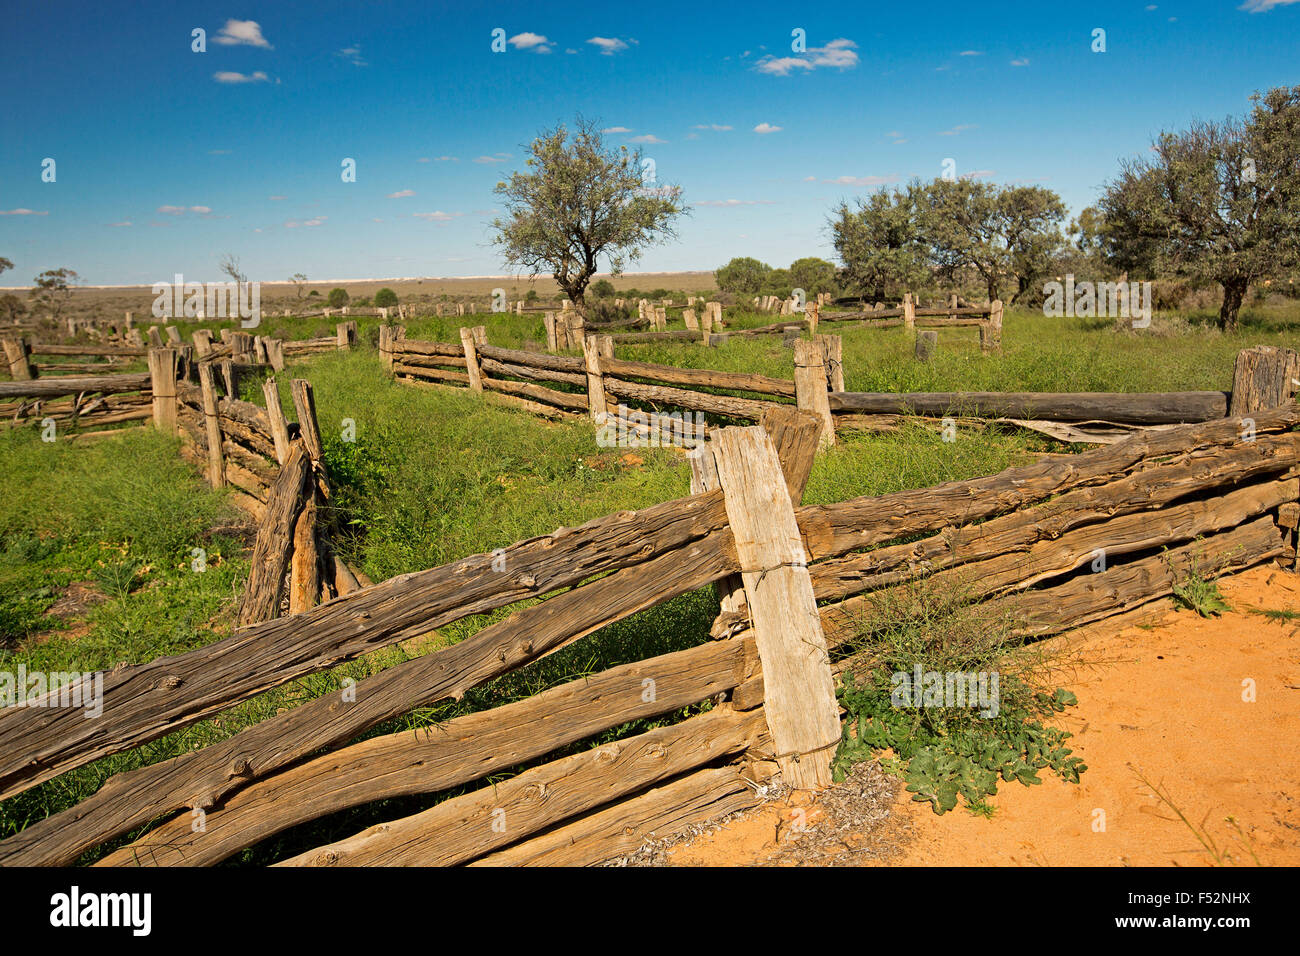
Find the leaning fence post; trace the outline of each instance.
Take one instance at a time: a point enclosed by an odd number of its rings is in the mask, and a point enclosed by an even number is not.
[[[197,329],[192,336],[196,357],[201,360],[207,356],[212,349],[212,335],[210,330],[206,329]]]
[[[802,339],[794,343],[794,375],[797,407],[818,414],[824,422],[819,444],[823,447],[835,444],[834,422],[829,403],[825,360],[820,343]]]
[[[473,329],[461,327],[459,333],[463,348],[470,389],[479,392],[483,391],[481,375],[474,338]]]
[[[587,335],[582,340],[586,374],[589,412],[591,418],[596,425],[603,425],[607,416],[606,396],[602,369],[599,336]]]
[[[208,477],[210,485],[215,489],[225,486],[225,475],[223,449],[223,437],[220,427],[217,400],[212,367],[211,363],[204,363],[199,366],[199,376],[201,399],[204,417],[205,431],[208,455]]]
[[[831,759],[840,739],[840,724],[829,658],[808,567],[808,560],[778,456],[766,431],[762,427],[725,428],[714,434],[704,453],[711,451],[724,494],[727,516],[733,535],[763,675],[766,720],[785,782],[797,789],[820,789],[832,784]]]
[[[277,384],[274,377],[268,377],[263,383],[263,393],[266,404],[269,422],[275,448],[275,455],[278,463],[283,465],[287,459],[289,447],[289,440],[287,424],[280,401]]]
[[[9,364],[11,376],[15,381],[28,381],[36,377],[28,357],[30,353],[30,347],[24,338],[18,338],[5,338],[1,341]]]
[[[841,392],[845,391],[843,364],[843,348],[842,337],[837,334],[818,334],[813,337],[821,346],[827,367],[830,392]]]
[[[148,363],[151,379],[152,406],[154,423],[156,427],[168,434],[175,434],[177,426],[176,378],[177,368],[177,350],[169,348],[151,349],[148,354]]]

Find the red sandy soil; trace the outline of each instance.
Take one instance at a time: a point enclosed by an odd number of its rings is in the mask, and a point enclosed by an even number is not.
[[[886,849],[885,858],[862,862],[896,865],[1093,865],[1104,866],[1299,865],[1300,857],[1300,620],[1274,622],[1245,609],[1300,610],[1300,576],[1270,565],[1221,580],[1219,589],[1233,610],[1213,619],[1185,610],[1170,611],[1152,627],[1099,628],[1071,644],[1070,663],[1058,672],[1058,681],[1076,693],[1080,703],[1058,718],[1058,724],[1074,734],[1070,744],[1088,767],[1077,786],[1043,771],[1041,786],[1000,783],[991,820],[959,808],[940,817],[901,791],[889,823],[870,834],[849,835],[853,847],[874,841]],[[816,798],[796,795],[793,799],[771,803],[711,834],[670,850],[669,865],[757,865],[788,843],[794,820],[817,826]],[[1255,702],[1242,700],[1247,680],[1255,682]],[[1212,851],[1200,843],[1198,832],[1212,844]]]

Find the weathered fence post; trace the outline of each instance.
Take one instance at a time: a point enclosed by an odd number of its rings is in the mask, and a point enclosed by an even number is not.
[[[205,428],[208,459],[208,480],[212,488],[219,488],[225,485],[225,474],[223,448],[223,438],[220,426],[217,399],[211,363],[204,363],[199,366],[199,381]]]
[[[919,361],[929,361],[937,348],[938,330],[921,330],[916,334],[915,345],[915,358]]]
[[[210,330],[206,329],[197,329],[192,336],[196,357],[201,360],[207,356],[212,349],[212,335]]]
[[[687,308],[683,310],[683,318],[687,330],[698,331],[700,327],[694,308]]]
[[[994,300],[990,305],[990,310],[987,318],[980,326],[980,342],[981,350],[986,352],[1000,349],[1003,314],[1003,305],[1001,300]]]
[[[180,346],[182,340],[178,329],[173,326],[165,327],[165,333],[168,347]]]
[[[1235,364],[1229,416],[1233,417],[1260,411],[1289,403],[1296,394],[1300,376],[1300,353],[1293,349],[1268,346],[1259,346],[1239,351]]]
[[[303,503],[294,523],[290,566],[289,615],[301,614],[315,606],[320,595],[319,553],[316,537],[316,521],[317,509],[314,492],[310,485],[303,495]]]
[[[340,350],[349,350],[356,341],[357,324],[355,319],[343,323],[339,323],[336,327],[337,347]]]
[[[35,378],[36,374],[29,360],[30,347],[25,338],[5,338],[1,340],[9,365],[11,377],[16,381],[28,381]]]
[[[222,374],[227,397],[231,399],[238,399],[238,372],[235,363],[230,359],[225,359],[220,364]]]
[[[603,425],[607,417],[607,406],[601,362],[600,336],[588,335],[583,338],[583,349],[587,382],[588,404],[590,417],[597,426]]]
[[[465,357],[470,389],[477,392],[483,392],[481,377],[481,373],[474,340],[473,330],[462,326],[459,331]]]
[[[904,328],[909,331],[914,331],[915,327],[915,303],[912,293],[908,292],[903,295],[904,323]]]
[[[837,334],[818,334],[813,337],[820,344],[827,366],[830,392],[841,392],[845,391],[843,364],[843,346],[842,337]]]
[[[807,326],[809,333],[814,336],[817,334],[817,330],[819,318],[819,305],[816,303],[805,303],[805,311]]]
[[[712,310],[709,303],[706,303],[703,311],[701,315],[702,322],[703,344],[708,347],[711,343],[711,338],[714,318]]]
[[[280,401],[277,384],[274,377],[268,377],[263,383],[263,393],[266,404],[270,428],[274,442],[276,459],[279,464],[283,465],[287,459],[289,444],[287,424]]]
[[[833,445],[835,441],[834,423],[829,404],[825,359],[820,344],[815,341],[802,339],[794,343],[794,374],[797,407],[816,413],[823,420],[823,429],[819,440],[822,447]]]
[[[314,393],[310,382],[299,378],[291,381],[291,391],[299,424],[300,434],[311,463],[315,465],[322,457],[323,449],[314,400]]]
[[[385,367],[391,373],[394,363],[394,359],[392,343],[393,339],[393,327],[387,324],[379,326],[379,351],[381,359]]]
[[[954,292],[950,294],[949,301],[949,307],[948,320],[955,322],[957,318],[958,298],[958,294]]]
[[[147,334],[151,348],[160,349],[166,347],[163,338],[157,326],[150,326],[147,332]]]
[[[785,782],[796,789],[820,789],[832,784],[830,761],[840,739],[840,724],[829,658],[807,565],[808,561],[778,455],[766,431],[762,427],[724,428],[709,441],[725,499],[726,511],[735,540],[748,607],[763,673],[766,720]]]
[[[263,340],[264,346],[266,353],[267,359],[273,370],[277,372],[284,370],[285,365],[283,347],[283,340],[276,338],[268,338]]]
[[[177,427],[177,409],[176,390],[177,352],[174,348],[150,349],[148,356],[148,363],[151,381],[153,420],[156,427],[168,434],[175,434]]]
[[[554,312],[548,311],[544,313],[543,319],[546,335],[547,344],[546,346],[548,351],[553,352],[558,350],[558,340],[555,316]]]
[[[238,626],[243,627],[273,618],[277,614],[291,555],[296,521],[305,494],[310,494],[308,480],[312,471],[302,443],[293,443],[287,460],[268,492],[265,513],[255,542],[250,571],[238,617]],[[299,382],[295,381],[295,400]]]

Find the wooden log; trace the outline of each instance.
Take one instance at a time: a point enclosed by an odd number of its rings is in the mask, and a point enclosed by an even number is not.
[[[317,510],[314,494],[309,490],[304,496],[304,503],[297,516],[293,530],[289,596],[289,614],[294,615],[300,614],[316,605],[320,594],[319,559],[316,524]]]
[[[640,333],[629,333],[614,335],[613,338],[616,343],[636,343],[662,341],[695,341],[699,339],[699,334],[686,330],[675,330],[673,331],[656,331]]]
[[[701,369],[692,369],[648,363],[614,359],[603,364],[603,370],[610,375],[649,379],[674,385],[694,386],[727,389],[794,398],[796,393],[794,382],[756,374],[723,372]]]
[[[415,366],[406,364],[402,362],[394,362],[393,373],[398,376],[407,376],[418,379],[429,379],[439,381],[453,382],[468,385],[469,379],[467,374],[459,372],[447,371],[439,368]]]
[[[228,398],[233,400],[239,397],[238,385],[239,371],[232,359],[225,359],[219,362],[220,371],[224,386],[225,393]]]
[[[938,332],[931,330],[922,330],[917,333],[915,341],[915,358],[919,361],[929,361],[937,349]]]
[[[1010,553],[1025,567],[1029,566],[1028,552],[1041,541],[1056,541],[1076,529],[1141,512],[1140,521],[1158,521],[1162,512],[1147,514],[1155,509],[1166,509],[1179,498],[1288,471],[1300,450],[1300,437],[1291,434],[1259,438],[1254,442],[1195,450],[1101,485],[1071,490],[1027,510],[1018,510],[979,524],[944,528],[937,536],[819,562],[810,569],[818,599],[834,598],[897,583],[918,572],[933,573],[945,568]],[[1117,525],[1110,529],[1118,541],[1124,526]]]
[[[562,408],[586,412],[589,406],[588,400],[585,395],[562,392],[537,385],[493,378],[483,377],[481,381],[483,386],[491,390],[524,397],[540,402]]]
[[[1009,468],[993,476],[966,481],[949,482],[925,489],[857,498],[825,506],[799,508],[797,515],[809,554],[815,559],[833,556],[907,535],[933,532],[952,524],[969,523],[1013,510],[1074,488],[1112,481],[1145,460],[1190,452],[1205,447],[1238,443],[1242,437],[1242,422],[1237,419],[1226,419],[1151,432],[1140,432],[1122,442],[1059,460]],[[1285,431],[1300,422],[1300,410],[1292,406],[1255,414],[1255,434]]]
[[[201,360],[208,356],[212,350],[212,335],[210,330],[206,329],[198,329],[193,333],[192,338],[196,357]]]
[[[91,759],[143,743],[284,682],[469,616],[565,588],[607,571],[633,568],[652,597],[681,584],[684,590],[703,585],[735,568],[721,493],[672,500],[637,512],[623,512],[506,547],[500,554],[475,555],[449,565],[399,577],[316,608],[293,622],[269,621],[183,656],[116,670],[104,679],[108,705],[94,728],[65,709],[0,711],[0,739],[13,740],[15,750],[0,750],[1,799]],[[662,580],[649,579],[647,562],[661,555],[682,563],[681,573],[668,566]],[[478,659],[477,635],[457,646],[466,661]],[[285,648],[297,648],[290,660]],[[508,572],[497,571],[501,559]],[[565,605],[552,605],[548,615]]]
[[[1068,421],[1104,421],[1138,424],[1164,424],[1200,422],[1223,418],[1227,408],[1227,396],[1224,392],[1201,391],[1166,393],[1005,393],[983,392],[929,393],[874,393],[848,392],[831,394],[828,402],[833,412],[880,414],[899,413],[937,416],[959,414],[981,417],[1000,417]]]
[[[499,376],[507,375],[537,381],[557,382],[585,386],[587,381],[586,374],[563,372],[510,363],[501,362],[480,356],[479,362],[481,373],[489,373]]]
[[[442,367],[467,369],[467,362],[463,353],[455,356],[431,355],[425,355],[413,353],[401,353],[400,362],[405,365],[421,368],[437,368]]]
[[[268,497],[266,518],[259,529],[254,548],[250,572],[239,611],[238,626],[244,627],[270,620],[278,613],[294,538],[295,523],[307,493],[310,464],[308,453],[303,445],[294,444]]]
[[[223,439],[219,419],[217,400],[212,368],[210,364],[199,365],[200,388],[208,458],[208,479],[211,487],[220,488],[225,486],[225,467],[223,455]]]
[[[444,356],[464,359],[464,352],[463,345],[453,345],[446,343],[410,340],[402,340],[394,343],[394,353],[397,361],[405,361],[408,355]]]
[[[291,383],[291,391],[299,426],[300,434],[313,467],[323,457],[323,447],[316,412],[313,389],[309,381],[302,379],[294,379]]]
[[[1239,351],[1236,360],[1229,412],[1233,416],[1240,416],[1291,403],[1300,383],[1300,354],[1295,349],[1261,346]]]
[[[284,350],[284,344],[282,340],[274,338],[263,339],[267,360],[274,372],[283,371],[285,367]]]
[[[83,377],[62,376],[26,381],[0,382],[0,398],[43,398],[94,392],[109,394],[150,390],[151,376],[147,373]]]
[[[153,404],[153,419],[155,427],[167,434],[174,434],[176,430],[177,400],[176,389],[177,350],[169,348],[151,350],[148,356]]]
[[[835,444],[834,421],[829,403],[825,359],[820,346],[816,341],[801,340],[795,343],[794,354],[794,376],[798,408],[817,414],[822,420],[823,426],[819,441],[822,448]]]
[[[744,641],[715,642],[620,666],[555,687],[519,701],[445,721],[435,733],[412,734],[404,731],[362,741],[290,767],[254,783],[208,813],[204,832],[193,833],[191,815],[185,812],[102,860],[99,865],[213,865],[248,846],[293,826],[334,812],[380,800],[446,790],[525,763],[613,727],[685,707],[732,689],[743,678],[746,653]]]
[[[35,355],[85,356],[126,357],[144,357],[148,350],[123,346],[70,345],[30,343],[29,353]]]
[[[351,837],[283,861],[278,866],[455,865],[472,859],[605,803],[748,748],[762,734],[762,712],[744,713],[712,711],[672,726],[664,727],[560,759],[472,793],[446,801],[421,813],[372,827]]]
[[[757,421],[765,408],[774,403],[749,399],[691,391],[665,386],[649,385],[627,381],[613,377],[607,373],[605,377],[605,388],[607,393],[618,397],[669,405],[735,418]]]
[[[685,832],[700,825],[758,805],[761,801],[741,773],[734,766],[700,770],[574,822],[470,862],[468,866],[523,866],[556,867],[588,866],[631,854],[648,841]]]
[[[484,344],[477,348],[479,355],[494,359],[500,362],[571,373],[581,376],[585,376],[585,360],[577,357],[548,355],[543,353],[497,347]]]
[[[821,789],[831,784],[830,760],[840,741],[838,704],[802,541],[776,449],[762,427],[722,429],[710,442],[725,500],[764,676],[766,721],[785,782],[797,789]]]
[[[286,462],[290,445],[287,424],[280,401],[277,383],[274,377],[268,377],[263,383],[263,392],[267,408],[267,412],[276,460],[281,466]]]

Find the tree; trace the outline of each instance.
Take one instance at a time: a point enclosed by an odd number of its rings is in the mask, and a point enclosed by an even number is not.
[[[610,298],[615,296],[616,290],[613,284],[609,280],[601,279],[594,283],[591,287],[592,292],[599,298]]]
[[[240,262],[237,256],[227,253],[222,258],[219,263],[219,268],[221,272],[237,283],[237,293],[242,301],[243,298],[243,286],[247,281],[247,277],[240,269]]]
[[[376,307],[390,308],[398,305],[398,296],[391,288],[383,287],[375,294],[373,302]]]
[[[16,296],[10,293],[0,296],[0,315],[4,316],[9,324],[15,324],[26,310],[21,300]]]
[[[308,278],[304,273],[296,273],[289,279],[294,283],[296,290],[297,298],[300,299],[306,298]]]
[[[715,280],[720,291],[741,295],[758,295],[763,288],[772,269],[769,265],[751,257],[736,257],[729,261],[726,265],[715,270]]]
[[[1014,278],[1017,290],[1013,300],[1023,295],[1035,279],[1043,276],[1064,241],[1059,226],[1065,215],[1065,207],[1055,192],[1039,187],[998,187],[993,184],[968,179],[950,180],[938,178],[923,189],[926,200],[920,216],[922,237],[936,261],[948,256],[974,267],[985,282],[990,300],[998,299],[1005,280]]]
[[[793,288],[802,288],[807,296],[813,297],[822,292],[835,291],[835,265],[825,260],[813,256],[799,259],[792,263],[789,269],[789,280]]]
[[[844,266],[842,280],[847,287],[876,301],[884,299],[888,290],[909,291],[928,279],[927,250],[921,240],[917,198],[922,187],[914,182],[906,191],[882,189],[865,198],[859,198],[856,209],[851,210],[846,202],[841,202],[829,223],[836,251]]]
[[[337,287],[328,292],[327,304],[331,308],[340,308],[349,304],[349,295],[345,288]]]
[[[5,257],[0,257],[0,273],[13,269],[13,262]]]
[[[1300,86],[1275,88],[1251,97],[1253,108],[1244,119],[1196,123],[1182,133],[1163,132],[1153,145],[1153,155],[1123,161],[1119,176],[1107,185],[1100,205],[1105,216],[1104,232],[1112,259],[1121,267],[1151,270],[1218,282],[1224,287],[1218,322],[1224,330],[1235,330],[1241,305],[1251,282],[1265,276],[1279,276],[1300,264]]]
[[[529,149],[528,172],[514,172],[508,181],[498,183],[494,191],[503,199],[506,216],[494,220],[495,240],[509,266],[529,269],[534,277],[546,268],[579,310],[585,305],[585,291],[602,257],[608,260],[612,274],[620,274],[627,263],[639,259],[643,247],[675,236],[673,220],[686,213],[679,186],[646,187],[642,179],[642,156],[640,150],[630,154],[625,147],[607,151],[597,124],[578,119],[572,138],[563,125],[536,138]]]
[[[79,275],[71,269],[60,268],[55,270],[47,270],[36,277],[30,295],[38,305],[51,310],[54,318],[58,318],[70,299],[74,287],[80,280]]]
[[[771,269],[765,274],[763,283],[759,290],[762,295],[774,295],[783,299],[789,297],[793,288],[790,271],[782,268]]]

